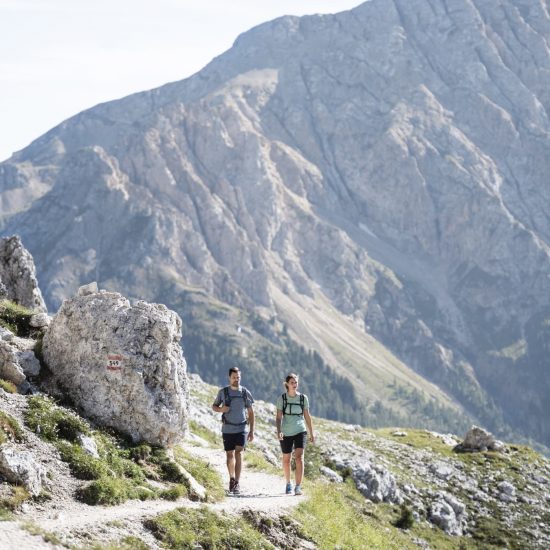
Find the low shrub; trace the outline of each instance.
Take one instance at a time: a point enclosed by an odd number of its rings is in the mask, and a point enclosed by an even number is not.
[[[22,429],[16,419],[4,412],[0,410],[0,444],[8,440],[16,441],[21,442],[24,438],[24,434]]]
[[[273,545],[267,541],[264,537],[239,517],[229,517],[217,514],[204,507],[197,509],[188,509],[180,508],[158,516],[145,522],[145,526],[169,549],[215,548],[221,550],[226,549],[257,550],[272,549]]]
[[[20,509],[21,505],[27,500],[31,499],[31,495],[24,487],[20,486],[11,486],[11,496],[0,498],[0,518],[2,515],[7,516],[6,512],[12,512]],[[1,511],[4,510],[4,513]]]
[[[105,462],[86,453],[80,445],[63,441],[58,441],[57,447],[63,460],[68,463],[72,474],[79,479],[88,480],[96,480],[109,475],[109,470],[108,466]]]
[[[32,327],[30,327],[30,320],[33,314],[33,311],[8,300],[0,300],[0,325],[3,326],[18,336],[23,337],[28,337],[32,331]]]
[[[91,505],[113,505],[121,503],[130,498],[133,489],[126,480],[107,477],[95,480],[79,490],[77,496],[85,503]]]
[[[179,484],[164,490],[159,493],[160,498],[167,500],[171,500],[174,501],[189,495],[188,490],[186,486],[182,484]]]
[[[401,508],[401,513],[399,517],[394,524],[398,528],[407,530],[411,528],[414,524],[414,517],[412,511],[410,507],[402,503]]]
[[[12,393],[13,394],[17,393],[17,388],[15,384],[10,381],[2,379],[0,379],[0,388],[1,388],[8,393]]]

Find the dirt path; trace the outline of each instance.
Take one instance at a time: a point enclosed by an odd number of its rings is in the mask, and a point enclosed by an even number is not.
[[[30,523],[43,532],[54,534],[61,539],[78,545],[95,538],[105,539],[111,537],[136,536],[142,539],[154,549],[158,548],[155,539],[142,525],[143,519],[180,507],[197,507],[203,505],[184,499],[173,502],[163,500],[149,501],[129,501],[116,506],[90,506],[77,501],[73,501],[57,508],[53,507],[20,514],[17,521],[0,522],[0,550],[50,550],[57,547],[44,541],[41,536],[33,536],[20,525],[25,522]],[[255,471],[245,468],[241,479],[242,495],[238,497],[228,497],[217,503],[208,505],[212,510],[230,513],[237,513],[247,509],[279,514],[297,505],[304,497],[288,496],[283,493],[284,481],[282,477]],[[219,471],[225,481],[227,477],[224,454],[221,449],[186,446],[186,451],[208,462]]]

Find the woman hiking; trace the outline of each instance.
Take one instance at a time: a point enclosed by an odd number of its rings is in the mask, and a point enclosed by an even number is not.
[[[276,420],[277,434],[279,439],[283,457],[283,470],[286,481],[285,494],[292,494],[291,473],[291,455],[294,448],[296,465],[294,495],[303,495],[301,486],[304,473],[304,454],[308,431],[310,443],[314,443],[315,439],[311,417],[309,413],[309,401],[307,395],[298,392],[299,378],[297,374],[291,373],[286,376],[284,385],[286,390],[277,400],[276,406],[277,410]]]

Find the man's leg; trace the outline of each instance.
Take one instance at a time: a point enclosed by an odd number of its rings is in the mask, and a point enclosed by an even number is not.
[[[243,447],[241,446],[236,446],[235,449],[234,473],[235,474],[234,476],[237,482],[240,480],[241,471],[242,467],[242,455]]]
[[[232,451],[226,451],[226,459],[227,467],[230,479],[234,479],[236,477],[235,474],[236,467],[235,450],[230,450]]]

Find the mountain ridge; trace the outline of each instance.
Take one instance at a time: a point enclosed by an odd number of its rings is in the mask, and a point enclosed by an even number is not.
[[[241,34],[232,48],[189,79],[93,108],[70,119],[0,166],[0,181],[15,183],[21,202],[0,193],[6,231],[21,233],[46,281],[44,294],[53,307],[89,278],[136,296],[147,295],[167,272],[233,305],[277,315],[294,332],[356,381],[358,389],[370,379],[348,348],[354,340],[328,343],[327,321],[357,326],[361,347],[373,336],[401,362],[451,394],[467,412],[498,432],[509,425],[542,442],[550,442],[548,428],[540,419],[550,410],[544,364],[548,286],[550,225],[544,212],[549,199],[543,187],[549,146],[546,88],[550,59],[544,40],[550,33],[550,20],[542,2],[492,2],[459,0],[410,2],[375,0],[334,16],[284,17]],[[148,298],[170,304],[174,298],[153,292]],[[509,390],[497,382],[505,375],[510,381]]]

